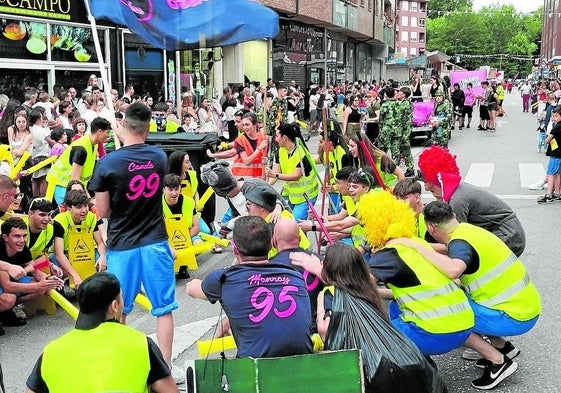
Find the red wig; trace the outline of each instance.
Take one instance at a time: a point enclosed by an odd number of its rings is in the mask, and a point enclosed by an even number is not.
[[[451,154],[448,149],[435,145],[425,150],[419,155],[418,166],[425,180],[434,184],[439,184],[437,173],[445,173],[460,176],[460,172],[456,162],[456,156]]]

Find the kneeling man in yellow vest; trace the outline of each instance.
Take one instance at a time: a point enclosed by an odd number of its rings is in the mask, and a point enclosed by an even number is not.
[[[64,234],[55,233],[54,252],[56,260],[65,273],[71,278],[71,285],[79,286],[83,279],[95,273],[106,269],[105,251],[106,247],[98,227],[98,221],[96,215],[89,210],[89,197],[82,191],[72,190],[67,192],[64,202],[67,207],[66,211],[55,216],[54,220],[62,226]]]
[[[438,242],[447,245],[447,256],[412,243],[409,239],[399,239],[405,244],[414,248],[445,275],[453,279],[459,279],[467,295],[475,316],[475,326],[465,345],[479,352],[485,359],[479,360],[476,365],[485,370],[482,377],[471,382],[474,387],[482,389],[491,389],[504,379],[516,371],[519,365],[511,360],[519,354],[520,350],[501,337],[524,334],[533,328],[537,321],[541,312],[541,300],[536,288],[530,279],[523,264],[507,245],[491,232],[471,224],[458,222],[452,209],[447,203],[436,201],[428,204],[423,211],[428,231]],[[484,335],[489,338],[490,344],[479,336]]]
[[[123,301],[119,282],[113,274],[101,272],[85,279],[79,287],[77,295],[80,311],[74,329],[48,344],[39,358],[26,383],[28,393],[34,392],[39,393],[45,392],[56,393],[72,390],[86,393],[103,392],[179,392],[176,385],[158,347],[150,338],[134,329],[119,323],[123,309]],[[71,362],[66,361],[71,358]]]

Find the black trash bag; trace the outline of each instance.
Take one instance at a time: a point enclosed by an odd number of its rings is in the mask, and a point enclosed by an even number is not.
[[[447,392],[445,385],[435,369],[418,349],[413,342],[396,329],[369,303],[361,299],[355,298],[343,290],[336,289],[333,301],[331,317],[324,346],[325,350],[360,349],[362,353],[365,384],[365,392],[388,393],[442,393]]]

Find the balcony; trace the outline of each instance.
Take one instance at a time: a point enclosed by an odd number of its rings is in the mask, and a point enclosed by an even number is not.
[[[388,45],[389,49],[392,50],[395,48],[395,34],[394,29],[391,28],[387,26],[384,26],[383,31],[383,42],[387,45]]]

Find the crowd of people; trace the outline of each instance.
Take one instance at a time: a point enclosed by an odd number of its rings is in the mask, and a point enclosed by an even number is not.
[[[504,338],[531,331],[542,311],[539,295],[519,258],[525,249],[525,233],[513,210],[498,197],[461,181],[459,169],[447,146],[454,118],[470,127],[471,116],[458,103],[456,93],[436,76],[429,93],[434,101],[432,146],[420,154],[417,174],[409,145],[413,100],[419,97],[417,85],[399,88],[395,83],[347,83],[332,87],[312,86],[307,94],[309,118],[305,124],[306,100],[292,80],[287,86],[269,81],[254,91],[225,89],[222,98],[211,101],[201,96],[198,109],[187,92],[178,106],[136,97],[133,86],[127,86],[120,99],[117,91],[102,92],[93,76],[80,100],[71,86],[53,99],[33,88],[26,90],[24,104],[10,98],[0,121],[0,137],[6,136],[5,171],[0,176],[0,213],[2,217],[0,250],[0,321],[4,327],[26,324],[22,303],[55,290],[78,301],[80,311],[74,330],[47,345],[26,383],[30,392],[65,391],[56,364],[71,350],[81,347],[79,360],[72,365],[72,379],[96,390],[175,391],[186,375],[172,360],[177,263],[184,247],[201,245],[205,233],[228,239],[235,260],[232,266],[189,281],[185,289],[190,296],[222,304],[225,316],[215,336],[234,335],[238,357],[274,357],[313,353],[312,335],[317,332],[326,349],[360,349],[371,352],[380,336],[397,344],[380,353],[364,355],[367,390],[376,391],[381,380],[404,388],[422,369],[426,386],[418,391],[446,391],[431,357],[463,346],[476,351],[476,365],[485,371],[471,384],[478,389],[492,389],[519,368],[514,358],[522,351]],[[168,156],[159,148],[145,143],[150,132],[215,132],[223,140],[217,148],[205,151],[209,162],[194,169],[186,151],[175,151]],[[151,314],[157,318],[157,344],[124,324],[142,287],[151,305]],[[227,201],[229,208],[216,224],[202,220],[199,191],[201,182]],[[379,365],[382,356],[399,365],[404,356],[414,360],[415,370],[392,376]],[[101,382],[80,364],[101,364],[122,359]],[[309,151],[302,129],[308,123],[311,131],[320,130],[318,152]],[[420,179],[437,200],[423,207]],[[373,318],[348,318],[344,303]],[[186,236],[180,246],[173,237],[176,229]],[[51,156],[58,157],[48,166],[33,168]],[[315,164],[325,164],[325,178],[320,177]],[[113,100],[115,119],[104,104]],[[223,252],[218,241],[212,251]],[[134,348],[122,354],[123,345]]]

